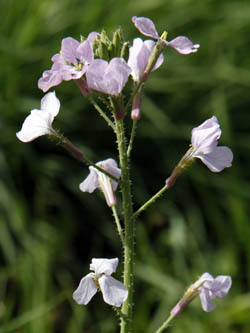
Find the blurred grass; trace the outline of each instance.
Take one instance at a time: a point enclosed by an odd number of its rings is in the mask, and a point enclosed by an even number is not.
[[[63,332],[115,332],[118,322],[111,310],[102,300],[101,295],[97,295],[86,308],[73,303],[71,295],[81,277],[87,272],[91,257],[119,257],[122,262],[119,240],[115,231],[109,210],[98,193],[91,195],[81,193],[77,186],[89,172],[43,137],[28,145],[18,142],[15,136],[30,109],[37,108],[43,95],[37,88],[37,81],[43,71],[51,66],[50,57],[60,49],[61,39],[67,36],[77,38],[94,30],[99,31],[104,27],[111,34],[118,25],[122,26],[127,40],[139,36],[131,21],[131,15],[147,16],[155,21],[158,31],[168,30],[170,39],[183,34],[202,45],[197,54],[184,57],[169,49],[166,53],[164,65],[150,77],[144,93],[143,116],[137,131],[136,148],[132,153],[135,208],[139,206],[160,188],[172,169],[186,151],[189,143],[191,129],[213,115],[218,116],[223,132],[221,143],[232,147],[235,156],[233,167],[218,174],[213,174],[198,161],[157,204],[142,215],[137,225],[137,238],[135,332],[153,332],[161,323],[188,285],[206,270],[214,275],[228,274],[233,276],[233,286],[228,297],[218,302],[217,310],[209,314],[202,312],[198,299],[174,322],[169,331],[175,333],[188,331],[207,333],[212,331],[246,333],[250,332],[250,246],[249,203],[250,195],[249,174],[250,112],[250,68],[249,26],[250,1],[216,0],[195,1],[191,0],[124,1],[36,0],[0,0],[0,81],[1,85],[0,96],[0,199],[0,332],[36,333]],[[55,90],[62,103],[61,113],[56,122],[57,126],[94,161],[117,155],[113,135],[79,93],[72,82],[65,82]]]

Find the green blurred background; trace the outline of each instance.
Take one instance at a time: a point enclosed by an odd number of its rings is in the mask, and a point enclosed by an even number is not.
[[[110,213],[100,193],[89,194],[80,192],[78,186],[89,171],[44,137],[28,144],[19,143],[15,135],[30,110],[39,107],[43,93],[37,87],[37,81],[43,71],[51,66],[50,57],[60,49],[61,39],[68,36],[75,38],[103,28],[110,34],[121,24],[126,38],[130,40],[140,35],[131,22],[132,15],[150,17],[156,24],[159,33],[166,29],[170,40],[179,35],[186,35],[201,46],[197,54],[182,56],[172,50],[167,50],[163,66],[152,74],[146,85],[143,104],[143,115],[138,127],[135,149],[132,154],[132,170],[134,202],[136,209],[161,188],[173,168],[188,148],[191,129],[213,115],[218,117],[223,132],[220,143],[229,146],[234,152],[233,167],[214,175],[199,160],[180,178],[175,186],[137,221],[137,240],[135,308],[135,332],[152,333],[164,320],[187,286],[206,270],[215,276],[222,274],[231,275],[233,279],[232,289],[226,298],[217,302],[217,308],[212,314],[201,311],[199,300],[195,300],[170,327],[169,332],[207,333],[213,331],[250,333],[250,226],[249,222],[250,116],[250,2],[242,0],[127,0],[42,0],[0,0],[0,139],[0,316],[0,332],[37,333],[54,332],[91,333],[118,332],[118,321],[110,307],[104,303],[99,293],[86,308],[72,302],[72,292],[86,273],[92,257],[120,257],[119,270],[114,277],[121,275],[122,252]],[[65,82],[55,89],[62,104],[61,111],[55,122],[55,127],[59,128],[94,161],[116,156],[116,148],[113,135],[86,100],[82,97],[73,82]]]

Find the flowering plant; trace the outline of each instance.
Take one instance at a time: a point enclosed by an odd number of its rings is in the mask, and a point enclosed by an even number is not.
[[[78,304],[87,305],[92,298],[100,290],[105,302],[112,306],[120,318],[122,333],[133,332],[133,308],[135,241],[135,228],[136,218],[159,198],[165,191],[174,186],[177,178],[182,174],[186,167],[191,165],[195,158],[199,159],[213,172],[219,172],[232,165],[233,156],[232,152],[228,147],[218,146],[218,140],[222,134],[217,118],[213,116],[192,130],[191,141],[191,146],[158,192],[135,212],[133,207],[130,171],[130,156],[133,148],[137,123],[141,116],[141,103],[143,88],[152,72],[158,69],[164,62],[163,52],[166,48],[171,47],[181,54],[186,55],[198,52],[199,44],[193,44],[191,40],[184,36],[177,37],[170,41],[166,40],[166,31],[160,37],[154,24],[149,18],[133,16],[132,20],[136,28],[144,35],[152,39],[144,41],[139,38],[135,38],[132,44],[125,42],[119,29],[114,34],[111,41],[103,30],[103,33],[91,32],[86,39],[77,40],[71,37],[63,38],[61,45],[61,51],[52,57],[53,64],[50,70],[45,71],[38,82],[38,86],[44,93],[65,81],[73,80],[77,85],[84,98],[88,99],[116,136],[118,155],[117,161],[110,157],[105,160],[95,163],[89,160],[85,154],[63,135],[52,127],[52,123],[60,108],[60,101],[56,96],[55,92],[49,92],[42,98],[40,110],[32,110],[30,115],[25,120],[21,129],[16,135],[23,142],[28,142],[46,134],[72,154],[72,156],[89,166],[89,175],[79,186],[81,191],[92,193],[98,188],[103,194],[107,205],[112,212],[123,250],[124,256],[123,283],[111,276],[116,270],[118,263],[118,258],[110,259],[101,258],[93,259],[90,268],[91,272],[82,278],[78,287],[73,294],[73,298]],[[226,296],[231,286],[231,280],[230,276],[221,275],[214,278],[208,273],[204,273],[195,283],[191,285],[183,297],[171,311],[170,315],[156,333],[163,332],[168,326],[170,321],[180,313],[196,296],[200,296],[203,311],[209,312],[215,308],[214,298]],[[132,123],[130,137],[125,129],[124,119],[130,115]],[[122,211],[118,211],[115,191],[119,188],[121,193]],[[98,103],[98,99],[102,100],[107,107],[107,111],[103,110]],[[125,91],[130,91],[128,97]]]

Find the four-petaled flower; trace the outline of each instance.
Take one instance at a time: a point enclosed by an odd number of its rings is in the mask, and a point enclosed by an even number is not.
[[[80,283],[78,287],[73,294],[73,299],[79,304],[85,304],[86,306],[99,289],[102,292],[104,301],[108,304],[113,306],[120,307],[122,303],[126,300],[128,295],[128,291],[126,287],[119,281],[113,278],[111,274],[115,272],[118,264],[118,258],[110,259],[104,259],[100,258],[98,259],[92,259],[92,263],[90,265],[90,270],[94,271],[94,273],[90,273],[81,279]]]
[[[117,188],[118,184],[115,180],[111,179],[105,174],[94,167],[90,166],[89,168],[90,172],[89,176],[79,185],[81,191],[86,192],[92,193],[97,188],[101,190],[104,194],[107,203],[109,207],[116,205],[116,198],[114,192]],[[121,175],[121,170],[117,166],[117,162],[113,159],[110,158],[103,161],[96,163],[96,165],[102,168],[110,174],[119,179]]]
[[[109,63],[102,59],[95,59],[90,65],[87,71],[86,75],[88,87],[94,90],[102,92],[107,94],[116,96],[121,92],[127,81],[128,77],[131,72],[131,70],[123,58],[116,58],[118,57],[112,59]]]
[[[233,155],[232,151],[228,147],[222,146],[218,146],[218,140],[221,135],[221,130],[217,118],[214,116],[192,130],[191,142],[192,146],[190,154],[188,157],[190,159],[195,158],[199,158],[211,171],[215,172],[219,172],[223,170],[223,169],[232,165]]]
[[[61,46],[61,52],[54,55],[51,59],[53,64],[50,70],[46,70],[41,77],[38,82],[38,87],[45,92],[51,88],[51,87],[59,85],[62,81],[77,80],[81,78],[85,74],[88,67],[90,63],[94,60],[94,56],[92,47],[92,43],[97,34],[96,32],[92,32],[85,41],[81,43],[71,37],[63,38]]]
[[[155,45],[155,41],[149,40],[144,41],[140,38],[137,38],[133,40],[133,46],[130,47],[129,52],[128,66],[132,69],[131,75],[136,83],[138,83],[142,77],[148,63],[149,57],[150,56]],[[155,64],[152,70],[153,71],[160,67],[164,60],[164,57],[161,53]]]
[[[168,41],[164,41],[167,47],[168,46],[169,46],[173,48],[178,52],[185,55],[188,54],[197,52],[197,51],[200,46],[199,44],[193,44],[193,42],[188,38],[184,36],[179,36],[169,42]],[[153,22],[153,21],[148,18],[144,17],[140,17],[132,16],[132,21],[137,29],[144,35],[152,38],[157,40],[161,38],[160,37],[157,31]]]
[[[215,278],[210,274],[206,272],[194,283],[188,288],[184,295],[181,299],[174,307],[171,311],[171,315],[175,317],[179,315],[186,306],[191,302],[199,295],[200,297],[202,309],[207,312],[209,312],[216,308],[216,304],[212,300],[215,298],[221,298],[225,297],[228,293],[230,289],[232,284],[232,280],[230,276],[220,275]]]
[[[52,128],[52,124],[54,117],[58,114],[60,107],[60,101],[56,96],[55,92],[50,92],[43,97],[41,101],[41,109],[39,110],[35,109],[30,111],[31,113],[25,120],[20,131],[16,133],[18,139],[23,142],[29,142],[35,139],[40,136],[45,135],[53,135],[57,136],[56,131]]]

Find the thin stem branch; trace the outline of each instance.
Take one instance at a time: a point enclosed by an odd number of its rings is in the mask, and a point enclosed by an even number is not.
[[[93,98],[91,95],[89,98],[90,101],[98,112],[104,119],[113,130],[114,132],[115,130],[115,126],[113,122],[111,120],[99,106]]]
[[[125,244],[124,236],[122,228],[120,222],[117,212],[116,207],[115,205],[112,205],[112,210],[115,221],[117,228],[118,233],[122,242],[123,247]]]
[[[162,325],[155,333],[162,333],[168,326],[169,328],[169,323],[171,322],[174,317],[173,315],[170,315],[168,318]]]
[[[166,185],[159,191],[150,199],[144,204],[134,213],[134,217],[138,217],[141,213],[141,212],[145,210],[152,204],[167,190],[168,190],[169,187]]]
[[[135,136],[137,124],[137,119],[134,119],[133,122],[132,126],[131,135],[127,151],[127,157],[130,158],[130,156],[133,146],[133,144]]]

